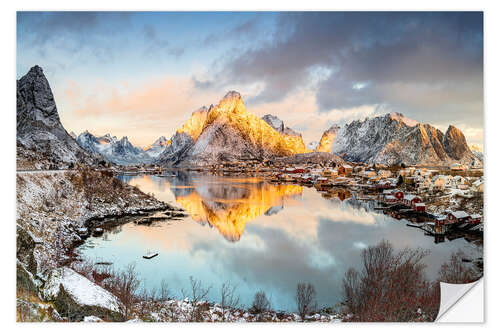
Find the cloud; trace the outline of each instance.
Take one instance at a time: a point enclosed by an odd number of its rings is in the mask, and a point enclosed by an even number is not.
[[[433,121],[463,117],[476,124],[482,123],[483,91],[483,13],[455,12],[344,12],[309,12],[305,13],[280,13],[276,23],[277,29],[272,35],[272,40],[257,47],[243,49],[229,56],[224,63],[217,62],[210,79],[196,84],[199,89],[216,89],[229,84],[250,84],[258,82],[265,88],[248,103],[266,103],[284,100],[288,95],[307,87],[314,78],[311,70],[318,67],[326,69],[328,75],[317,83],[317,102],[319,111],[328,112],[333,109],[350,109],[365,105],[384,104],[421,121]]]
[[[105,37],[111,35],[115,35],[126,27],[130,25],[131,13],[123,12],[80,12],[65,11],[61,12],[17,12],[17,36],[18,42],[29,44],[31,48],[38,49],[40,54],[44,55],[48,47],[52,47],[69,52],[78,52],[85,48],[92,48],[92,52],[97,56],[103,57],[111,55],[110,41]]]
[[[143,28],[143,35],[147,43],[147,46],[143,54],[149,58],[151,54],[164,52],[169,55],[173,56],[177,58],[183,55],[185,51],[185,47],[173,47],[169,41],[165,39],[161,38],[154,26],[149,24],[145,24]]]
[[[61,90],[55,90],[54,92],[59,109],[67,110],[60,115],[64,124],[71,130],[80,131],[87,129],[102,134],[107,132],[119,136],[128,135],[132,142],[142,145],[148,145],[161,135],[170,136],[187,120],[192,112],[202,106],[217,102],[222,96],[212,92],[196,93],[191,81],[188,77],[167,76],[139,82],[131,82],[125,81],[120,84],[109,84],[105,82],[96,82],[91,86],[81,86],[71,80],[66,82],[61,86]]]

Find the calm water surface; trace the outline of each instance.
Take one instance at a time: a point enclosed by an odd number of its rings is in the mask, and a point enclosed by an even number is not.
[[[405,226],[406,220],[398,221],[370,208],[368,203],[355,200],[349,193],[342,192],[332,198],[325,198],[314,189],[293,185],[280,185],[270,184],[256,178],[236,178],[198,175],[178,172],[174,177],[162,177],[146,175],[134,176],[121,176],[121,179],[147,193],[153,193],[159,199],[185,209],[190,214],[187,218],[144,226],[129,223],[118,227],[97,238],[91,237],[79,249],[80,254],[87,258],[112,262],[114,268],[119,269],[134,261],[145,288],[159,287],[161,280],[165,279],[177,297],[181,297],[180,289],[189,290],[189,276],[201,280],[205,286],[211,285],[210,301],[219,302],[220,287],[226,280],[237,285],[241,303],[249,306],[256,291],[263,290],[270,296],[273,309],[295,310],[294,294],[297,282],[311,282],[317,288],[319,305],[333,305],[341,301],[341,286],[343,275],[350,266],[359,267],[361,250],[386,238],[398,249],[406,247],[430,249],[431,253],[426,259],[428,277],[435,277],[441,264],[454,251],[461,249],[471,255],[481,256],[482,248],[471,243],[462,238],[435,243],[434,237],[425,236],[422,230]],[[150,250],[160,253],[154,259],[146,260],[141,257]]]

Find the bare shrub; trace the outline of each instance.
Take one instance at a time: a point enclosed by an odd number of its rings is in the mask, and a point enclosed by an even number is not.
[[[106,282],[103,287],[107,289],[116,296],[118,297],[125,307],[125,318],[128,318],[131,310],[137,298],[137,293],[140,282],[138,275],[135,269],[135,263],[131,263],[122,271],[118,272],[110,273],[110,277],[106,279]]]
[[[223,320],[225,319],[224,312],[226,308],[233,309],[237,307],[239,303],[239,297],[240,296],[236,295],[236,290],[237,286],[233,286],[229,281],[224,283],[223,282],[221,289],[221,300],[222,314]]]
[[[316,293],[315,289],[313,285],[309,283],[298,283],[296,291],[296,302],[298,311],[303,320],[306,315],[316,311],[317,306],[316,297]]]
[[[475,281],[480,278],[480,274],[471,267],[462,261],[462,258],[466,255],[460,250],[451,254],[449,261],[443,263],[438,274],[438,278],[441,282],[461,284],[470,283]]]
[[[346,272],[343,283],[344,304],[349,312],[353,314],[352,321],[399,321],[403,322],[416,321],[432,321],[437,314],[439,307],[439,288],[436,283],[431,283],[425,279],[425,265],[421,262],[428,252],[421,249],[395,251],[390,243],[382,240],[378,245],[369,247],[362,252],[363,265],[360,273],[352,268]]]
[[[190,321],[201,321],[203,320],[202,316],[202,312],[206,309],[207,304],[201,303],[207,300],[206,298],[212,286],[206,287],[208,288],[203,287],[201,281],[193,278],[194,277],[190,276],[190,288],[192,300],[192,304],[193,308],[190,314]],[[185,299],[187,293],[182,289],[181,292]]]
[[[171,297],[171,291],[166,280],[164,279],[162,279],[160,286],[159,296],[159,300],[162,301],[166,301],[170,299]]]
[[[265,292],[264,291],[260,291],[255,294],[252,306],[249,310],[251,313],[258,314],[265,312],[270,310],[270,302],[267,297]]]

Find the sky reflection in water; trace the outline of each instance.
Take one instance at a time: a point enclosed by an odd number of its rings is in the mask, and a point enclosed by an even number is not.
[[[421,230],[405,226],[405,220],[399,221],[370,209],[352,198],[342,201],[337,198],[325,199],[314,189],[291,185],[275,185],[262,182],[258,179],[227,178],[180,173],[175,178],[144,175],[121,178],[147,193],[154,193],[157,198],[185,209],[191,216],[178,221],[161,222],[151,226],[140,226],[130,223],[119,227],[98,238],[91,238],[80,249],[81,254],[89,258],[113,262],[113,267],[118,269],[134,261],[146,288],[157,287],[164,278],[177,297],[181,297],[180,289],[189,290],[189,276],[200,279],[205,286],[212,285],[209,300],[219,302],[220,286],[225,280],[237,285],[241,301],[245,306],[250,304],[256,291],[264,290],[270,297],[274,309],[295,310],[294,294],[297,282],[311,282],[317,288],[319,305],[333,305],[341,300],[341,284],[344,273],[350,266],[359,267],[361,249],[385,239],[389,240],[396,248],[419,247],[432,251],[426,259],[428,277],[434,277],[443,261],[455,250],[462,249],[467,253],[479,253],[481,249],[461,238],[436,244],[433,237],[425,236]],[[151,260],[141,259],[148,250],[159,252],[159,256]]]

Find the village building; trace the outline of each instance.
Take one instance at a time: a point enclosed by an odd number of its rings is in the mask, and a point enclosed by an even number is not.
[[[470,215],[467,213],[463,211],[452,211],[447,214],[447,217],[448,223],[454,224],[452,223],[458,223],[469,222],[470,218]]]
[[[339,175],[351,176],[353,172],[353,167],[347,164],[343,164],[345,165],[341,165],[338,167],[338,171]]]
[[[413,207],[414,205],[414,204],[422,202],[422,201],[421,197],[411,194],[404,195],[403,202],[406,206]]]

